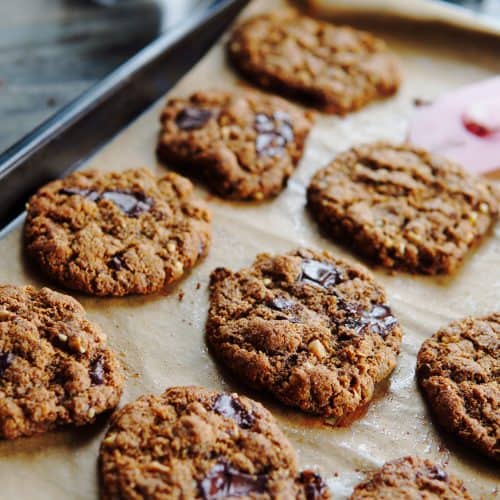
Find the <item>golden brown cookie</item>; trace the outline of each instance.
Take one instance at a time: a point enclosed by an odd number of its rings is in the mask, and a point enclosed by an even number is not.
[[[349,500],[394,500],[398,499],[415,500],[472,500],[461,480],[450,474],[441,466],[420,458],[409,456],[386,463],[382,468],[372,473],[368,479],[356,486]]]
[[[89,321],[83,308],[75,299],[46,288],[38,290],[30,286],[20,287],[9,285],[0,285],[0,438],[9,439],[42,433],[67,424],[82,425],[93,422],[97,415],[113,408],[118,404],[123,384],[123,377],[117,358],[107,346],[105,336],[99,327]]]
[[[500,460],[500,313],[494,313],[488,316],[480,318],[465,318],[442,328],[433,336],[422,344],[417,360],[417,375],[420,386],[432,412],[444,429],[455,435],[466,444],[473,447],[494,460]]]
[[[396,58],[387,48],[386,43],[366,32],[343,26],[337,26],[301,15],[291,9],[262,14],[245,21],[235,29],[228,44],[229,57],[233,65],[247,78],[264,88],[273,90],[280,94],[295,97],[327,112],[343,114],[360,108],[372,100],[392,95],[397,91],[400,83],[400,74]]]
[[[259,254],[251,267],[235,272],[222,268],[217,269],[211,274],[210,305],[207,324],[207,340],[215,356],[246,384],[271,393],[287,405],[298,407],[304,411],[331,417],[334,424],[371,401],[376,384],[388,376],[395,367],[402,336],[398,322],[389,308],[384,290],[363,267],[353,265],[326,252],[322,253],[306,249],[299,249],[282,255]]]
[[[296,454],[272,416],[262,405],[245,397],[191,386],[170,388],[159,396],[147,395],[126,406],[115,415],[101,446],[100,460],[102,499],[187,498],[213,500],[225,498],[262,499],[294,498],[299,500],[330,499],[327,487],[318,475],[308,471],[298,474]]]
[[[347,243],[358,253],[386,267],[428,274],[451,273],[458,267],[471,248],[481,240],[498,217],[498,201],[492,187],[485,181],[467,173],[457,164],[407,144],[399,145],[381,142],[356,147],[339,155],[331,164],[315,173],[308,188],[308,206],[322,229],[336,239]]]
[[[145,168],[112,173],[93,171],[79,172],[48,184],[39,190],[30,200],[25,228],[25,243],[27,252],[45,273],[66,287],[96,295],[110,295],[145,294],[163,291],[166,286],[182,278],[208,251],[210,240],[210,215],[204,205],[193,196],[193,186],[189,180],[171,172],[158,178]]]
[[[306,138],[312,125],[312,115],[279,98],[253,92],[232,92],[215,90],[210,92],[197,92],[187,99],[173,98],[168,101],[161,115],[162,128],[158,145],[158,156],[169,166],[175,167],[201,180],[209,186],[211,190],[222,197],[243,200],[260,200],[280,194],[302,155]]]

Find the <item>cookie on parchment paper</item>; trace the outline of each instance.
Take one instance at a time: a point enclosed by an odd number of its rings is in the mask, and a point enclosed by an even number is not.
[[[38,290],[30,286],[20,287],[9,285],[0,285],[0,438],[10,439],[42,433],[67,424],[82,425],[93,422],[96,416],[115,407],[118,403],[122,392],[123,376],[118,360],[106,344],[106,337],[98,326],[89,321],[82,306],[73,298],[46,288]]]
[[[349,500],[368,500],[411,499],[440,500],[472,500],[461,480],[446,471],[442,466],[414,456],[409,456],[386,463],[381,468],[372,473],[369,478],[356,486]]]
[[[299,500],[326,499],[330,498],[328,489],[321,477],[309,470],[298,474],[296,454],[288,440],[279,428],[272,415],[260,404],[242,396],[192,386],[170,388],[160,395],[146,395],[121,409],[114,417],[101,446],[100,460],[102,499],[175,498],[199,498],[207,500],[226,498],[259,499],[295,498]]]
[[[307,194],[310,211],[324,231],[340,241],[347,243],[358,253],[386,267],[427,274],[451,273],[458,267],[470,249],[484,237],[498,216],[498,199],[493,187],[483,180],[467,173],[457,164],[407,144],[398,145],[384,142],[379,142],[355,147],[341,154],[326,167],[318,171],[311,180]]]
[[[418,354],[417,363],[417,375],[419,384],[431,411],[444,430],[452,433],[466,444],[495,460],[500,460],[500,313],[494,313],[488,316],[480,318],[469,317],[452,323],[442,328],[434,335],[423,343]]]
[[[173,173],[156,178],[148,169],[142,168],[123,172],[105,173],[90,171],[75,173],[61,180],[54,181],[41,188],[29,201],[25,229],[25,243],[27,251],[45,273],[66,287],[96,295],[148,294],[163,291],[166,286],[180,279],[202,258],[207,254],[210,242],[210,215],[203,203],[193,196],[193,186],[188,179]]]
[[[366,269],[328,254],[302,248],[282,255],[260,254],[251,266],[236,272],[223,268],[216,269],[211,275],[210,292],[210,305],[207,324],[207,340],[215,357],[244,382],[255,388],[271,393],[285,404],[299,408],[304,411],[329,417],[334,425],[359,410],[371,400],[377,383],[386,378],[395,367],[402,335],[398,322],[387,303],[387,298],[383,289]]]
[[[228,44],[229,57],[233,65],[245,76],[263,88],[274,90],[279,94],[295,97],[326,112],[343,114],[360,108],[371,101],[394,94],[398,89],[401,80],[398,62],[383,41],[366,32],[343,26],[338,26],[301,15],[291,9],[258,15],[245,21],[235,29]]]
[[[261,200],[278,195],[282,191],[302,156],[307,136],[312,126],[312,115],[279,98],[255,92],[213,90],[208,92],[197,92],[186,99],[176,98],[169,99],[161,115],[161,130],[157,149],[160,159],[167,164],[203,181],[215,193],[226,198],[242,200]]]

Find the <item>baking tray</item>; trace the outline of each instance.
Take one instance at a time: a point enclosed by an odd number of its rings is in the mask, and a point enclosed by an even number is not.
[[[346,428],[331,428],[319,417],[308,416],[246,388],[217,366],[205,346],[204,331],[207,311],[209,274],[218,265],[235,269],[251,264],[257,252],[282,252],[301,245],[327,249],[340,256],[355,261],[356,257],[342,246],[322,237],[305,209],[305,189],[313,173],[340,152],[358,143],[381,139],[401,140],[405,137],[407,122],[414,109],[414,98],[433,99],[444,91],[500,73],[500,41],[462,31],[458,46],[456,33],[418,23],[413,28],[373,24],[368,28],[385,38],[401,59],[405,80],[398,95],[345,117],[320,115],[308,140],[304,156],[283,194],[266,203],[236,203],[217,199],[198,186],[195,193],[206,199],[213,214],[213,242],[208,257],[166,295],[99,298],[72,293],[82,302],[92,320],[99,323],[108,336],[109,343],[119,354],[128,375],[121,405],[133,400],[142,393],[161,393],[167,386],[193,384],[215,389],[237,391],[259,400],[273,413],[299,453],[300,467],[317,469],[326,479],[337,499],[346,498],[367,472],[388,460],[413,453],[448,465],[448,469],[463,479],[474,498],[497,498],[498,469],[438,430],[432,422],[415,382],[415,357],[422,342],[449,321],[469,314],[482,315],[498,308],[500,293],[500,232],[498,225],[486,241],[468,258],[459,272],[451,277],[419,277],[372,268],[377,280],[385,286],[389,300],[405,334],[397,368],[387,382],[381,385],[365,414]],[[109,419],[104,415],[95,425],[77,429],[70,428],[32,438],[0,443],[1,498],[96,498],[98,491],[97,461],[99,445]],[[166,169],[156,161],[155,146],[159,129],[159,117],[164,101],[163,97],[80,166],[109,171],[146,165],[159,175]],[[224,36],[169,93],[173,95],[186,95],[200,88],[240,88],[244,84],[228,66],[223,48]],[[22,231],[17,222],[0,241],[0,253],[5,264],[0,269],[0,282],[54,286],[22,254]],[[254,0],[242,15],[286,5],[283,0]]]
[[[100,82],[92,87],[6,151],[0,155],[0,230],[21,213],[28,198],[40,186],[75,169],[86,159],[166,92],[204,55],[248,0],[220,0],[209,5],[202,5],[193,12],[185,22],[163,34]]]

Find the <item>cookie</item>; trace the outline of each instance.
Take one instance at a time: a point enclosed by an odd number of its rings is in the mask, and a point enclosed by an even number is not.
[[[319,476],[309,471],[298,474],[296,454],[291,445],[279,428],[271,414],[261,405],[245,397],[192,386],[171,388],[160,395],[147,395],[126,406],[114,415],[111,426],[101,444],[100,459],[102,494],[103,499],[176,498],[199,498],[210,500],[233,497],[259,499],[294,498],[308,500],[329,498],[327,487]]]
[[[253,92],[232,92],[215,90],[210,92],[198,92],[185,99],[175,98],[168,101],[161,115],[162,128],[158,145],[158,155],[167,165],[175,167],[201,180],[215,193],[225,198],[241,200],[260,200],[274,196],[282,191],[302,156],[306,139],[312,125],[312,115],[279,98]]]
[[[293,11],[287,10],[262,14],[245,21],[235,29],[228,44],[229,60],[242,74],[261,87],[273,90],[280,94],[295,97],[326,112],[342,114],[361,108],[371,101],[394,94],[398,89],[400,82],[400,74],[396,58],[388,49],[385,42],[366,32],[343,26],[337,26],[301,15]]]
[[[100,296],[110,295],[145,294],[163,291],[166,286],[180,279],[207,253],[210,242],[210,215],[204,205],[193,197],[193,186],[189,180],[173,173],[157,178],[145,168],[117,173],[102,173],[95,171],[80,172],[50,183],[38,191],[29,201],[25,229],[25,244],[28,255],[33,258],[43,271],[65,287]]]
[[[486,234],[498,215],[498,199],[491,186],[478,178],[466,173],[459,165],[407,144],[398,145],[379,142],[355,147],[340,155],[330,164],[316,173],[310,183],[307,195],[309,208],[323,230],[339,240],[347,243],[358,253],[385,267],[426,274],[451,273],[458,267],[470,249]]]
[[[115,407],[118,403],[122,392],[123,375],[116,357],[106,344],[106,337],[98,326],[89,321],[82,306],[73,298],[46,288],[38,290],[30,286],[22,287],[0,284],[0,438],[9,439],[39,434],[67,424],[82,425],[93,422],[96,416]]]
[[[386,463],[383,467],[371,474],[369,478],[356,486],[349,500],[374,499],[399,499],[452,500],[465,499],[470,500],[471,498],[461,480],[449,473],[441,466],[417,457],[409,456]]]
[[[219,268],[212,272],[210,286],[210,305],[207,324],[207,340],[215,356],[244,382],[257,389],[270,392],[282,402],[307,412],[328,416],[331,424],[342,423],[343,418],[362,408],[372,398],[376,384],[387,377],[395,367],[402,336],[398,322],[387,303],[385,292],[365,269],[337,258],[326,252],[322,253],[306,249],[300,249],[281,255],[260,254],[251,267],[237,272]]]
[[[443,428],[456,436],[464,443],[473,447],[485,455],[495,460],[500,460],[500,313],[494,313],[486,317],[480,318],[470,317],[454,322],[440,330],[422,344],[417,360],[417,379],[431,411]]]

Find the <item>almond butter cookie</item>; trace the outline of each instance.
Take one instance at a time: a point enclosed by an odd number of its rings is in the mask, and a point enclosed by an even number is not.
[[[488,316],[480,318],[469,317],[452,323],[441,329],[434,335],[423,343],[417,357],[417,375],[419,384],[433,414],[444,430],[452,433],[466,444],[495,460],[500,460],[500,313],[494,313]]]
[[[111,173],[88,171],[75,173],[61,180],[54,181],[41,188],[29,201],[25,229],[25,243],[27,252],[47,275],[66,287],[96,295],[108,295],[147,294],[163,291],[166,286],[180,279],[202,258],[207,254],[210,242],[210,215],[203,203],[193,196],[193,186],[188,179],[173,173],[157,177],[145,168]]]
[[[46,288],[38,290],[30,286],[22,287],[0,284],[0,438],[10,439],[42,433],[67,424],[82,425],[93,422],[96,416],[115,407],[118,403],[122,392],[123,376],[117,358],[107,346],[105,336],[99,327],[89,321],[82,306],[73,298]]]
[[[296,453],[269,412],[260,404],[242,396],[190,386],[170,388],[160,395],[147,395],[126,406],[113,416],[112,424],[101,445],[100,460],[102,499],[187,498],[213,500],[225,498],[262,499],[294,498],[298,500],[330,499],[329,490],[320,476],[310,471],[298,473]]]
[[[398,89],[401,80],[398,62],[384,42],[367,32],[344,26],[338,26],[301,15],[291,9],[262,14],[245,21],[235,29],[228,44],[229,60],[243,75],[263,88],[271,89],[280,94],[295,97],[326,112],[343,114],[360,108],[371,101],[394,94]]]
[[[169,166],[173,166],[203,181],[215,193],[226,198],[242,200],[260,200],[275,196],[283,190],[302,155],[306,139],[312,125],[312,115],[279,98],[253,92],[232,92],[215,90],[210,92],[197,92],[187,99],[173,98],[168,101],[161,115],[162,128],[158,145],[158,156]]]
[[[403,499],[448,500],[472,500],[461,480],[449,473],[441,466],[417,457],[409,456],[386,463],[382,468],[372,473],[368,479],[357,485],[349,500],[373,499],[373,500]]]
[[[353,265],[326,252],[322,253],[306,249],[299,249],[282,255],[259,254],[251,267],[235,272],[222,268],[216,269],[211,275],[209,311],[207,325],[207,340],[215,357],[244,382],[255,388],[270,392],[285,404],[299,408],[304,411],[330,417],[333,425],[371,401],[376,384],[387,377],[395,367],[402,335],[398,322],[388,305],[384,290],[363,267]]]
[[[471,248],[483,238],[498,217],[498,199],[493,187],[483,180],[467,173],[457,164],[407,144],[400,145],[379,142],[355,147],[340,155],[327,166],[316,173],[310,183],[307,196],[309,208],[323,230],[335,238],[350,245],[356,252],[386,267],[427,274],[451,273],[458,267]]]

